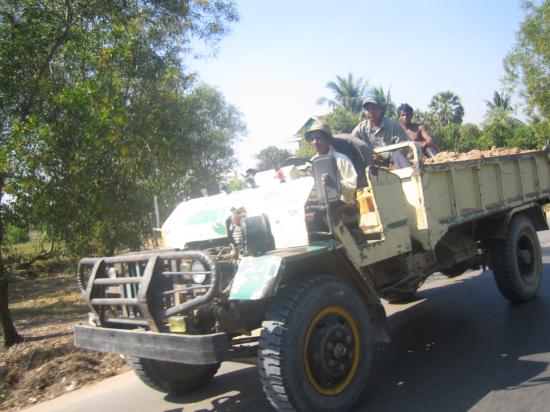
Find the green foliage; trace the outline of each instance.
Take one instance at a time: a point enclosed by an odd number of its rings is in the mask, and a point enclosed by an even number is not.
[[[70,273],[75,269],[76,262],[70,259],[64,258],[54,254],[53,256],[47,259],[39,260],[33,262],[31,270],[41,277],[49,277],[63,273]]]
[[[474,149],[478,148],[478,141],[482,133],[478,126],[474,124],[469,123],[460,126],[459,135],[459,140],[455,144],[452,151],[461,152],[467,152]]]
[[[545,142],[546,141],[538,140],[534,130],[530,127],[523,125],[521,125],[513,129],[512,139],[507,142],[507,147],[517,147],[527,149],[541,149]]]
[[[14,244],[27,242],[29,239],[29,232],[28,228],[24,228],[11,225],[8,225],[5,229],[4,241],[10,244]]]
[[[525,1],[523,5],[527,13],[516,35],[517,42],[513,49],[507,56],[504,63],[507,83],[514,89],[518,90],[525,99],[529,114],[533,117],[539,117],[543,120],[550,120],[550,75],[550,0],[544,0],[538,5],[531,1]]]
[[[485,125],[497,122],[501,122],[508,123],[518,126],[524,124],[519,120],[513,117],[512,116],[512,111],[504,109],[500,107],[495,107],[488,110],[486,114],[485,119],[483,123]]]
[[[360,115],[343,108],[338,107],[328,114],[322,117],[328,123],[331,128],[333,134],[344,133],[350,133],[357,124],[362,120]]]
[[[289,151],[285,149],[281,149],[274,146],[269,146],[261,150],[255,157],[264,161],[268,169],[278,169],[283,166],[283,161],[292,156],[292,155]]]
[[[481,130],[476,125],[472,124],[459,125],[455,124],[451,124],[434,129],[432,136],[442,151],[465,152],[478,148],[478,140],[481,135]]]
[[[513,119],[500,120],[485,125],[483,129],[473,124],[468,124],[462,125],[452,124],[436,128],[433,133],[433,138],[443,151],[466,152],[476,149],[481,150],[488,150],[493,147],[501,147],[529,149],[541,148],[544,144],[545,140],[539,138],[534,128],[514,121]]]
[[[181,58],[186,54],[191,38],[200,38],[214,45],[226,32],[228,23],[237,19],[233,2],[200,0],[185,2],[43,2],[27,0],[4,2],[0,23],[0,164],[0,178],[5,178],[2,192],[9,193],[13,207],[23,213],[26,219],[52,239],[64,240],[75,253],[112,253],[117,246],[137,247],[149,229],[147,213],[151,208],[153,195],[159,195],[167,205],[174,205],[177,192],[191,192],[211,184],[217,173],[231,166],[233,140],[245,129],[239,113],[225,101],[219,92],[207,86],[195,84],[193,76],[184,74]]]
[[[493,97],[491,101],[486,100],[486,103],[489,109],[493,109],[498,108],[504,111],[508,112],[512,112],[513,109],[511,105],[511,97],[508,93],[504,92],[500,93],[495,90]]]
[[[489,149],[493,146],[500,147],[518,147],[524,149],[530,149],[541,148],[545,142],[538,139],[533,128],[507,119],[493,122],[489,124],[485,125],[481,136],[479,140],[479,148],[484,149]]]
[[[413,114],[412,122],[422,124],[426,126],[429,130],[431,130],[435,129],[436,125],[436,121],[435,117],[433,113],[427,111],[423,111],[414,109]]]
[[[435,141],[442,151],[457,151],[456,148],[460,139],[460,125],[454,124],[449,124],[447,125],[438,127],[433,131],[432,136]]]
[[[241,190],[245,188],[245,184],[244,180],[240,179],[232,179],[234,180],[230,180],[228,184],[229,189],[231,192]]]
[[[550,142],[550,121],[540,121],[533,124],[532,127],[535,134],[535,137],[539,145],[543,146],[547,143],[545,142]]]
[[[511,96],[505,92],[501,93],[495,91],[493,97],[491,101],[486,100],[488,110],[485,116],[484,124],[489,124],[497,122],[514,122],[518,125],[522,124],[522,122],[512,117],[514,111],[511,105]]]
[[[296,153],[296,156],[305,157],[305,158],[309,158],[313,157],[316,153],[316,152],[313,146],[308,142],[304,139],[299,140],[299,147]]]
[[[434,117],[436,125],[440,127],[452,124],[461,124],[464,113],[464,109],[461,103],[460,97],[450,91],[444,91],[433,96],[429,106],[430,110]]]
[[[336,82],[330,81],[325,85],[334,94],[334,98],[330,99],[323,97],[319,98],[317,102],[319,104],[323,104],[327,103],[331,108],[335,109],[340,108],[358,114],[362,112],[362,104],[368,82],[361,78],[354,78],[353,73],[348,73],[347,77],[336,76]]]

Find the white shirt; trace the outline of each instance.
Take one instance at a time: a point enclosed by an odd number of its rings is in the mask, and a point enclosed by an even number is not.
[[[339,174],[341,186],[341,200],[348,203],[354,203],[356,200],[357,176],[355,169],[350,159],[343,154],[334,150],[332,146],[330,146],[327,155],[331,155],[335,158]],[[313,158],[320,156],[317,153]]]

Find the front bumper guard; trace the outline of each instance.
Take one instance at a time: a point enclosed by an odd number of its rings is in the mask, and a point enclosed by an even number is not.
[[[75,346],[96,351],[123,354],[129,356],[182,363],[193,365],[204,365],[218,363],[228,359],[230,344],[226,333],[218,333],[203,335],[185,335],[137,330],[127,330],[104,328],[80,325],[75,325],[74,330]]]

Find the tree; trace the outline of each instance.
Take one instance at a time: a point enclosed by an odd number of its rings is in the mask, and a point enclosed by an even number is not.
[[[546,140],[539,139],[532,127],[526,125],[512,118],[496,119],[493,122],[485,124],[483,131],[477,143],[481,149],[489,149],[494,146],[499,147],[518,147],[524,149],[530,149],[541,148],[544,144]]]
[[[456,124],[448,124],[437,128],[433,131],[432,136],[435,141],[441,149],[443,151],[457,151],[457,145],[460,140],[460,125]]]
[[[510,103],[511,99],[511,96],[505,92],[501,93],[495,91],[493,97],[491,101],[485,100],[488,110],[485,116],[485,124],[489,124],[498,121],[509,121],[521,124],[520,121],[512,117],[513,109]]]
[[[513,109],[510,103],[511,101],[511,96],[505,92],[501,93],[494,91],[493,97],[491,101],[485,100],[486,103],[489,109],[494,109],[498,108],[511,113]]]
[[[9,304],[8,287],[8,279],[2,253],[2,247],[0,247],[0,325],[2,329],[4,338],[4,345],[8,347],[23,341],[23,337],[18,333],[14,326],[8,304]],[[5,205],[2,201],[2,191],[0,190],[0,245],[3,245],[4,230],[2,218],[5,212]],[[4,177],[0,174],[0,189],[3,187],[4,181]]]
[[[452,150],[459,152],[467,152],[474,149],[478,148],[478,142],[482,132],[477,125],[473,124],[465,124],[460,126],[459,135],[459,140],[455,144]]]
[[[343,108],[335,108],[333,111],[322,117],[329,125],[333,134],[344,133],[350,133],[357,124],[362,120],[360,115],[350,111]]]
[[[525,99],[528,112],[533,118],[538,118],[546,123],[550,118],[550,75],[550,0],[544,0],[538,5],[531,1],[527,1],[523,3],[526,15],[516,35],[517,42],[505,59],[504,66],[506,73],[506,83],[514,89],[518,90]]]
[[[147,232],[147,213],[153,194],[159,194],[172,203],[178,191],[204,185],[219,171],[226,169],[232,158],[231,142],[244,127],[238,113],[212,88],[195,84],[193,76],[184,74],[181,60],[192,38],[201,38],[213,45],[223,36],[229,23],[238,19],[231,1],[189,1],[125,2],[79,1],[49,2],[27,1],[4,1],[0,15],[0,193],[7,193],[28,220],[54,240],[64,241],[74,253],[113,252],[117,245],[136,247]],[[3,328],[5,346],[18,341],[9,317],[6,275],[0,258],[0,318]]]
[[[461,103],[460,97],[450,91],[444,91],[433,96],[431,101],[429,107],[435,118],[436,126],[443,126],[451,124],[461,124],[464,113],[464,109]]]
[[[414,108],[412,122],[422,124],[426,126],[431,130],[435,128],[436,122],[434,114],[428,111],[423,111],[415,109]]]
[[[305,158],[309,158],[313,157],[316,153],[316,151],[312,144],[305,140],[306,139],[302,139],[298,142],[299,146],[299,147],[296,153],[296,156],[305,157]]]
[[[285,160],[293,155],[287,150],[278,148],[274,146],[268,146],[260,151],[255,157],[264,161],[268,169],[278,169],[283,166],[284,160]]]
[[[347,77],[336,76],[336,82],[330,81],[325,86],[332,91],[334,95],[334,99],[330,99],[323,97],[319,98],[317,102],[319,104],[323,104],[327,103],[332,109],[342,108],[347,110],[352,113],[361,113],[363,100],[368,83],[362,78],[354,78],[353,73],[348,73]]]
[[[515,128],[512,137],[508,140],[507,145],[509,147],[517,147],[525,149],[539,149],[543,147],[546,141],[537,139],[537,136],[532,128],[526,125],[520,125]]]
[[[368,91],[367,95],[373,97],[379,105],[385,109],[385,117],[396,118],[396,107],[395,103],[391,100],[391,93],[390,88],[386,93],[382,86],[377,87],[373,87]]]

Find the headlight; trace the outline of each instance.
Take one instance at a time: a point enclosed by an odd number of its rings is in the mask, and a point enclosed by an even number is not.
[[[206,279],[206,273],[203,273],[207,270],[206,269],[202,263],[202,262],[196,260],[192,263],[191,267],[191,271],[194,272],[199,272],[195,274],[192,274],[192,278],[195,283],[202,284]]]

